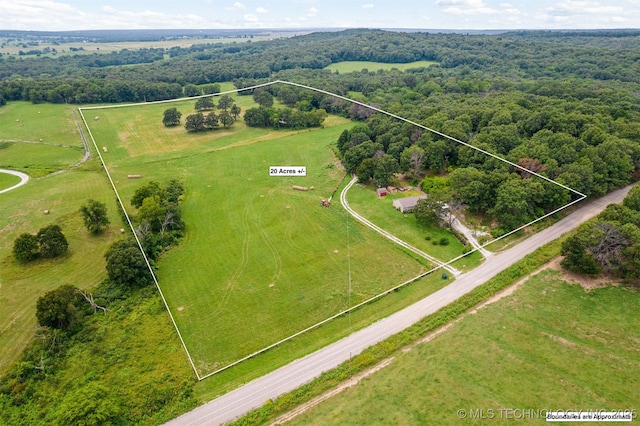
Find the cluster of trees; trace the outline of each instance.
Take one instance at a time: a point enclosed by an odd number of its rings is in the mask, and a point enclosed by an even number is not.
[[[185,226],[182,217],[179,201],[185,190],[183,184],[176,179],[172,179],[165,185],[152,181],[136,190],[131,200],[131,205],[137,209],[137,213],[133,218],[136,225],[136,233],[150,261],[155,261],[161,253],[176,243],[183,234]],[[109,276],[127,285],[127,280],[119,279],[118,262],[113,261],[113,272],[109,272],[109,265],[108,268]],[[128,244],[137,248],[135,241]],[[126,249],[127,247],[123,245],[119,248]]]
[[[62,255],[68,251],[68,242],[58,225],[50,225],[40,229],[36,235],[28,233],[23,233],[14,241],[13,250],[13,255],[19,262],[24,263],[34,260],[40,257],[45,258],[54,258]]]
[[[308,112],[286,108],[281,109],[277,108],[260,106],[261,107],[247,109],[244,115],[244,120],[247,126],[280,129],[280,128],[299,129],[317,127],[321,126],[327,115],[326,111],[321,109],[313,110]]]
[[[561,263],[563,267],[580,274],[595,275],[604,272],[620,278],[633,285],[640,285],[640,186],[634,186],[628,194],[621,205],[610,205],[595,219],[582,225],[568,238],[563,243],[561,252],[564,257]]]
[[[184,229],[178,202],[184,191],[183,185],[177,180],[171,180],[164,187],[153,181],[137,190],[131,200],[132,206],[136,207],[138,212],[134,219],[137,225],[136,233],[143,247],[149,261],[154,262],[160,254],[177,241]],[[100,310],[106,313],[107,309],[99,304],[105,303],[108,298],[100,294],[96,296],[71,285],[64,285],[41,296],[37,302],[36,315],[40,326],[58,330],[72,334],[82,328],[83,321],[87,316]],[[101,285],[103,292],[125,294],[132,289],[141,288],[153,282],[147,263],[135,239],[129,238],[114,242],[105,253],[108,280]],[[14,248],[14,256],[21,252],[27,257],[39,254],[34,249],[32,236],[44,257],[51,257],[66,251],[67,244],[57,224],[41,229],[37,237],[30,234],[24,234],[17,239]],[[88,230],[93,233],[100,233],[109,223],[105,204],[94,200],[90,200],[79,209]]]
[[[220,97],[217,107],[220,111],[217,115],[213,110],[217,108],[212,97],[203,97],[198,99],[195,104],[196,113],[187,116],[185,122],[185,127],[188,132],[198,132],[217,129],[221,126],[227,128],[233,125],[241,113],[241,108],[235,104],[235,100],[226,94]],[[179,125],[182,115],[175,107],[164,110],[163,119],[163,124],[168,127]],[[211,111],[206,114],[201,111]]]

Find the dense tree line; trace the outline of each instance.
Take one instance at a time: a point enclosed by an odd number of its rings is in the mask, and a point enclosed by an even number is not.
[[[595,219],[579,227],[562,245],[562,266],[575,272],[590,275],[596,275],[602,272],[610,274],[636,286],[640,284],[640,187],[634,186],[628,194],[621,205],[610,205]]]
[[[8,100],[19,100],[80,103],[93,102],[122,102],[167,99],[183,96],[187,85],[204,85],[218,82],[273,78],[279,72],[306,69],[319,70],[330,64],[342,61],[374,61],[398,63],[426,60],[438,62],[438,68],[453,77],[448,70],[456,72],[464,69],[481,71],[486,75],[501,75],[512,79],[583,78],[606,81],[640,82],[640,63],[636,60],[638,53],[637,36],[624,31],[603,33],[601,37],[588,37],[581,33],[554,33],[542,38],[535,33],[509,33],[497,35],[483,35],[400,33],[371,30],[351,30],[340,32],[318,33],[266,42],[200,45],[189,48],[147,49],[103,55],[84,55],[18,60],[0,59],[0,96]],[[477,90],[478,79],[457,88],[462,91]],[[360,78],[361,91],[370,92],[368,78]],[[619,40],[623,35],[630,42],[622,44],[600,42],[612,39]],[[173,56],[166,60],[158,60],[166,55]],[[130,68],[122,64],[138,63]],[[431,91],[427,85],[420,91]]]
[[[560,82],[548,80],[508,82],[497,79],[486,80],[477,72],[471,71],[454,80],[440,77],[424,79],[429,73],[412,73],[411,87],[402,81],[408,77],[399,75],[394,91],[377,88],[365,96],[370,104],[379,104],[385,109],[508,160],[587,195],[600,195],[631,182],[640,175],[640,127],[637,123],[640,118],[640,103],[628,92],[587,80],[575,80]],[[499,219],[501,226],[497,233],[512,229],[567,203],[574,196],[571,192],[539,179],[532,179],[532,174],[449,139],[370,110],[369,118],[360,113],[363,124],[344,132],[336,142],[346,168],[354,172],[364,181],[372,179],[382,186],[385,182],[375,177],[376,167],[387,154],[398,162],[400,171],[417,180],[425,174],[447,174],[454,198],[465,203],[472,211],[486,213]]]

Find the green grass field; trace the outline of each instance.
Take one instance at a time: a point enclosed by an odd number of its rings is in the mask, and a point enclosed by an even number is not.
[[[14,175],[3,173],[0,172],[0,190],[2,190],[13,186],[17,184],[21,181],[20,177]]]
[[[44,138],[54,145],[17,142],[0,142],[0,167],[15,169],[27,172],[33,178],[24,186],[0,195],[0,307],[0,374],[17,358],[36,330],[35,301],[43,294],[63,284],[71,284],[86,289],[91,288],[105,278],[103,254],[109,244],[120,236],[113,231],[121,227],[115,208],[114,198],[98,163],[94,160],[54,176],[44,176],[48,173],[78,162],[83,157],[82,144],[72,117],[72,107],[60,105],[37,105],[21,102],[0,107],[0,140],[36,140]],[[23,265],[16,262],[11,253],[14,239],[24,232],[33,233],[51,223],[60,225],[69,243],[69,253],[62,258]],[[107,203],[112,225],[107,233],[98,237],[91,237],[83,226],[78,209],[90,197]],[[42,118],[43,123],[15,127],[16,116]],[[50,210],[50,215],[43,214],[44,210]],[[72,147],[53,146],[65,144]],[[0,174],[3,179],[10,175]]]
[[[390,194],[385,197],[377,197],[374,187],[370,185],[366,186],[357,184],[350,189],[347,196],[350,206],[375,224],[421,250],[443,261],[451,260],[461,255],[463,247],[457,238],[448,230],[437,227],[426,227],[418,223],[412,214],[404,214],[396,210],[392,204],[394,199],[403,197],[407,195],[402,193]],[[455,262],[453,266],[462,270],[469,270],[479,265],[483,259],[479,253],[475,252]],[[439,242],[441,238],[448,238],[449,245],[433,245],[434,240]],[[426,240],[427,235],[430,239]]]
[[[343,73],[358,72],[366,69],[371,72],[372,71],[398,69],[403,71],[410,69],[425,67],[428,67],[438,63],[431,61],[419,61],[408,63],[388,63],[364,61],[344,61],[328,65],[325,69],[335,72]]]
[[[84,149],[77,147],[64,147],[39,143],[11,142],[6,142],[0,145],[0,168],[3,168],[20,171],[28,174],[32,177],[41,177],[66,168],[78,162],[83,157]]]
[[[73,107],[53,104],[40,104],[36,105],[22,101],[20,102],[11,102],[0,108],[0,122],[2,126],[0,132],[0,142],[9,141],[20,141],[41,142],[80,147],[83,147],[73,116]]]
[[[446,331],[427,343],[419,344],[407,352],[398,353],[391,364],[335,397],[329,399],[294,420],[291,424],[456,424],[462,423],[481,424],[481,419],[460,418],[457,414],[458,409],[471,410],[493,410],[496,424],[506,424],[515,421],[500,417],[500,409],[577,410],[628,410],[640,408],[640,321],[636,314],[640,292],[622,287],[609,287],[586,291],[579,285],[565,283],[557,271],[545,270],[526,282],[514,294],[466,316]],[[544,420],[518,419],[519,423],[543,423]]]
[[[338,168],[330,147],[344,129],[352,125],[349,121],[331,116],[322,129],[282,132],[248,128],[239,120],[232,128],[196,135],[188,134],[182,127],[165,129],[160,122],[167,104],[86,111],[90,126],[98,145],[108,147],[104,159],[124,200],[128,200],[136,188],[150,180],[182,179],[187,189],[183,204],[187,235],[178,247],[165,254],[159,263],[158,278],[200,375],[209,373],[371,297],[414,276],[429,267],[394,247],[391,243],[348,218],[337,202],[327,209],[319,206],[320,199],[329,197],[342,182],[344,175]],[[275,165],[303,165],[307,167],[307,177],[268,177],[268,167]],[[176,104],[184,116],[191,112],[193,101]],[[315,191],[302,192],[292,190],[292,185],[315,186]],[[243,110],[253,101],[248,97],[236,97]],[[141,174],[143,179],[127,179],[127,174]],[[349,290],[349,270],[351,274],[351,294]]]

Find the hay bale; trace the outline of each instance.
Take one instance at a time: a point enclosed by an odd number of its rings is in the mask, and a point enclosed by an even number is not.
[[[125,233],[125,229],[121,228],[120,229],[120,234],[124,234]]]
[[[315,190],[315,187],[314,186],[310,186],[309,189],[310,190]]]
[[[128,175],[128,178],[131,179],[136,179],[141,178],[141,175],[137,174],[132,174]]]
[[[99,120],[99,116],[95,116],[94,119],[94,121],[98,121]]]
[[[41,142],[43,142],[43,139],[41,138],[38,140]]]
[[[308,188],[306,187],[294,185],[292,188],[292,189],[302,191],[308,191]]]
[[[48,210],[44,210],[44,214],[47,215],[51,212]]]
[[[108,148],[103,146],[102,149],[104,153],[107,153],[108,152]]]
[[[17,119],[16,118],[16,122],[19,122],[21,120]]]

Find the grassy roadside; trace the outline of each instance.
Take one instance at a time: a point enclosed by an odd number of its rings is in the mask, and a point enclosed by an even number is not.
[[[332,388],[354,375],[371,367],[411,343],[422,337],[427,333],[447,323],[488,298],[502,289],[531,273],[558,255],[563,238],[560,238],[540,248],[530,255],[511,266],[484,284],[465,295],[453,303],[426,317],[407,329],[369,348],[351,360],[342,364],[334,369],[324,373],[313,381],[272,401],[267,402],[263,407],[252,411],[232,424],[237,425],[246,425],[263,424],[270,421]]]

